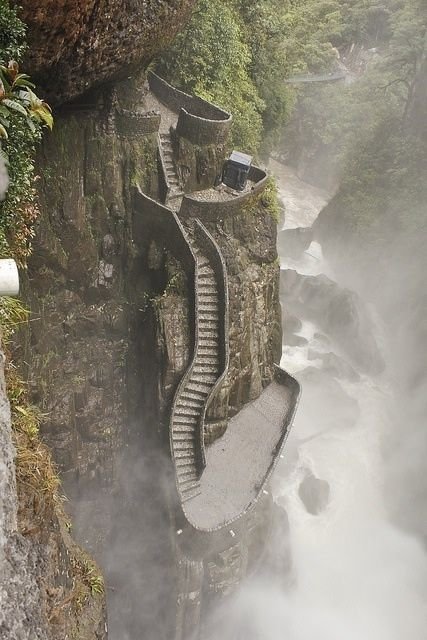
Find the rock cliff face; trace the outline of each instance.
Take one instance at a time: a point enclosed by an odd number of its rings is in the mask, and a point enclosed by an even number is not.
[[[31,637],[37,640],[54,640],[59,637],[73,637],[82,640],[104,640],[107,630],[103,595],[92,593],[90,580],[97,575],[96,565],[73,541],[69,535],[67,520],[58,504],[40,523],[34,515],[35,505],[40,498],[29,487],[21,486],[19,496],[17,491],[14,463],[16,452],[12,442],[11,419],[4,377],[4,356],[0,350],[0,564],[2,569],[0,575],[0,634],[2,638],[24,640]]]
[[[72,0],[23,0],[18,4],[22,8],[21,17],[29,27],[29,49],[26,66],[42,87],[53,105],[75,98],[95,86],[114,79],[126,77],[133,68],[146,66],[155,54],[162,50],[184,24],[194,4],[194,0]]]
[[[133,235],[132,188],[139,183],[148,194],[158,198],[157,134],[128,135],[122,119],[118,125],[117,113],[138,107],[141,92],[125,84],[100,96],[95,109],[59,115],[53,134],[45,141],[40,158],[40,192],[42,212],[29,268],[28,297],[32,311],[31,329],[24,347],[32,396],[46,414],[42,430],[63,475],[78,535],[101,562],[111,586],[109,609],[111,638],[143,629],[147,638],[184,638],[205,623],[210,606],[233,591],[245,574],[256,566],[270,516],[269,499],[262,501],[250,518],[246,539],[220,552],[208,552],[193,561],[179,549],[174,520],[173,478],[169,458],[169,413],[174,391],[188,363],[191,346],[188,284],[178,262],[163,247],[162,238],[147,225],[137,243]],[[209,224],[227,262],[230,284],[230,331],[231,365],[227,382],[211,411],[208,438],[217,438],[225,429],[226,419],[259,393],[272,377],[274,363],[280,356],[279,270],[276,251],[276,225],[260,200],[255,207],[227,221]],[[188,605],[195,608],[191,618]]]

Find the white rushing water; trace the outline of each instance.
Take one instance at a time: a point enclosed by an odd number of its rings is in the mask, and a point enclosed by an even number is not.
[[[266,639],[283,637],[287,640],[354,640],[421,640],[427,638],[427,582],[427,561],[424,549],[418,541],[399,530],[390,522],[384,503],[384,467],[381,447],[388,434],[392,402],[386,373],[379,377],[363,375],[354,383],[337,378],[345,392],[357,401],[360,413],[352,426],[333,421],[335,407],[322,400],[322,381],[316,382],[320,387],[315,399],[310,389],[302,396],[301,405],[288,444],[294,462],[282,464],[276,486],[276,499],[287,511],[290,527],[290,546],[292,553],[295,584],[288,593],[275,594],[283,599],[280,605],[281,629],[272,629],[261,636]],[[316,202],[320,208],[325,204],[318,190],[300,182],[294,174],[289,180],[290,169],[275,166],[283,202],[292,204],[292,213],[288,228],[313,225],[315,216]],[[300,495],[301,483],[308,473],[329,484],[328,504],[316,515],[309,513]],[[307,274],[331,273],[323,261],[320,247],[313,242],[297,263],[282,255],[282,266]],[[320,361],[307,359],[307,346],[285,347],[282,365],[295,374],[309,366],[323,367]],[[319,329],[311,322],[304,321],[299,335],[305,337],[310,345]],[[331,344],[324,347],[316,345],[316,351],[330,351]],[[326,414],[326,419],[316,420],[316,415]]]
[[[294,305],[302,309],[291,342],[297,346],[284,345],[281,365],[301,379],[303,391],[293,430],[288,440],[286,454],[276,474],[274,490],[276,503],[285,509],[289,520],[289,534],[279,532],[278,539],[288,536],[292,567],[289,576],[259,577],[244,587],[235,604],[225,633],[220,638],[268,640],[425,640],[427,636],[427,557],[420,541],[397,528],[392,522],[387,511],[384,490],[385,481],[384,444],[390,434],[394,401],[388,379],[388,371],[374,375],[350,365],[342,342],[336,344],[334,330],[328,331],[319,312],[319,323],[312,313],[304,318],[304,304],[282,289],[282,304],[285,310]],[[286,208],[285,230],[311,226],[328,195],[300,181],[290,168],[272,162],[271,169],[276,173],[280,194]],[[281,261],[284,276],[289,268],[304,276],[333,275],[323,259],[320,246],[313,242],[304,254],[291,258],[282,252]],[[384,343],[373,317],[371,330],[378,344]],[[304,289],[304,277],[298,292]]]

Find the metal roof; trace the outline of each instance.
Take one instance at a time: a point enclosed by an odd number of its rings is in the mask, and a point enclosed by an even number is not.
[[[252,162],[252,156],[249,155],[238,151],[233,151],[230,156],[229,161],[245,166],[250,167]]]

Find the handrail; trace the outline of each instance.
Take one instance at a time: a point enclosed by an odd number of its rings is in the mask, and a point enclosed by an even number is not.
[[[220,107],[199,97],[187,93],[174,87],[162,78],[153,72],[148,73],[148,80],[151,91],[155,94],[160,101],[174,110],[178,111],[183,108],[193,115],[205,119],[215,121],[228,121],[232,119],[231,114]]]
[[[165,187],[164,191],[161,195],[164,203],[166,203],[171,189],[169,181],[167,176],[166,165],[161,142],[160,134],[158,134],[158,153],[161,171],[161,177]]]

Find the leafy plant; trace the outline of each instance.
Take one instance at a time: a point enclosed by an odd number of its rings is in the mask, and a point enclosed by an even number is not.
[[[28,74],[20,73],[18,63],[11,59],[6,67],[3,63],[0,66],[0,137],[8,138],[8,130],[11,113],[17,113],[24,117],[26,123],[34,135],[37,131],[35,123],[48,126],[51,129],[53,125],[53,119],[51,110],[48,104],[37,97],[33,90],[35,86],[30,80]]]
[[[28,76],[20,72],[19,63],[27,47],[25,40],[26,28],[17,15],[17,9],[11,6],[7,0],[0,0],[0,90],[0,153],[7,166],[9,178],[9,187],[5,198],[0,204],[0,257],[13,256],[23,267],[31,250],[31,242],[38,213],[35,183],[34,159],[36,144],[40,141],[43,127],[51,128],[53,120],[49,106],[35,94],[33,84]]]

